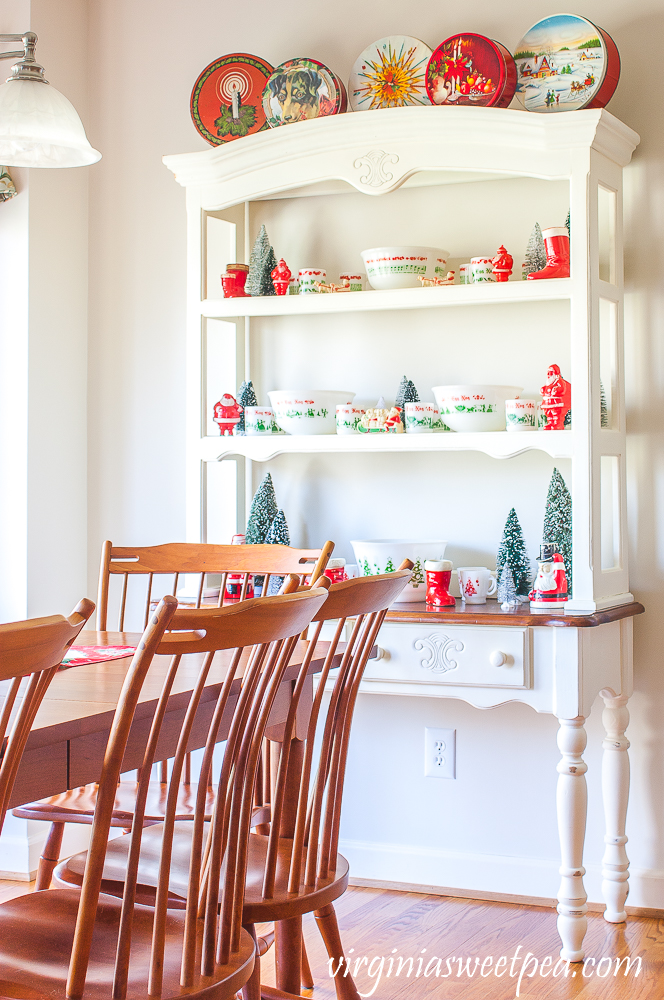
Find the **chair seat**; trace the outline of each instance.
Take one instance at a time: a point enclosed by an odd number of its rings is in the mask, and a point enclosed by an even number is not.
[[[97,798],[98,784],[89,784],[15,808],[12,813],[20,818],[41,820],[58,823],[92,824]],[[118,784],[111,826],[128,828],[132,823],[139,783],[131,781],[123,781]],[[145,824],[162,822],[164,818],[168,785],[155,781],[150,783],[146,804]],[[179,784],[176,816],[177,820],[192,820],[194,815],[197,791],[197,784]],[[206,818],[210,818],[214,802],[215,788],[208,788],[206,800]]]
[[[65,1000],[65,988],[80,894],[70,889],[54,889],[22,896],[0,904],[0,996],[16,1000]],[[198,962],[193,986],[185,988],[179,985],[184,913],[169,911],[167,918],[162,999],[205,995],[205,1000],[229,1000],[247,981],[254,966],[255,946],[249,934],[243,930],[238,953],[232,955],[228,965],[216,966],[212,977],[201,977]],[[121,903],[120,899],[101,894],[96,919],[84,1000],[110,1000]],[[136,906],[132,926],[132,955],[127,1000],[146,1000],[151,947],[153,912],[149,907]]]
[[[287,892],[288,868],[293,841],[282,839],[279,845],[274,894],[270,899],[264,899],[262,893],[268,841],[268,837],[256,834],[250,834],[243,918],[245,924],[280,920],[322,908],[341,896],[347,887],[349,866],[343,855],[337,855],[336,869],[328,878],[314,886],[304,886],[302,880],[297,894]],[[187,892],[192,826],[188,823],[178,823],[175,828],[169,886],[174,907],[182,906]],[[163,827],[156,825],[145,830],[142,840],[139,867],[140,896],[147,901],[157,885]],[[121,895],[124,883],[130,837],[120,837],[109,842],[104,866],[102,887],[104,892]],[[60,884],[81,885],[88,852],[82,852],[59,864],[54,874]]]

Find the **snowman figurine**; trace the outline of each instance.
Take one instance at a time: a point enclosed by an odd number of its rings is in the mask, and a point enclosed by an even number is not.
[[[543,542],[540,547],[540,555],[538,559],[538,572],[532,589],[529,594],[531,607],[540,608],[550,608],[563,607],[568,598],[568,590],[563,558],[559,553],[555,544],[548,542]]]

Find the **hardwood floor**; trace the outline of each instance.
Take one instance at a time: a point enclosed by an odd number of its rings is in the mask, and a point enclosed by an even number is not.
[[[559,945],[556,929],[556,912],[548,908],[495,902],[477,902],[456,898],[351,886],[336,905],[344,942],[360,994],[382,1000],[488,1000],[513,1000],[516,996],[537,1000],[664,1000],[664,919],[631,917],[625,925],[610,925],[598,914],[589,914],[586,942],[587,967],[570,966],[567,976],[562,962],[556,971]],[[306,916],[304,924],[309,957],[316,984],[313,1000],[334,1000],[335,992],[322,942],[313,918]],[[32,890],[34,883],[0,882],[0,902]],[[262,960],[262,982],[274,984],[273,949]],[[637,961],[625,976],[625,963],[614,976],[616,958],[642,959],[639,975]],[[506,959],[499,967],[500,976],[495,975],[495,965],[502,956]],[[355,964],[361,963],[355,976]]]

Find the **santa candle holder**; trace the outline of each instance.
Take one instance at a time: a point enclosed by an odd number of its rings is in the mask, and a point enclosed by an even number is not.
[[[568,599],[568,587],[563,558],[559,553],[556,543],[543,542],[540,547],[540,554],[538,560],[538,572],[532,589],[529,594],[531,608],[556,608],[563,607]]]

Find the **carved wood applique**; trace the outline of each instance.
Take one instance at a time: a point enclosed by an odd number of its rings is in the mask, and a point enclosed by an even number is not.
[[[399,155],[391,154],[381,150],[371,150],[363,156],[356,159],[353,165],[355,169],[366,169],[366,173],[360,176],[360,183],[372,187],[380,187],[393,180],[393,174],[386,169],[386,165],[399,163]]]
[[[446,634],[434,633],[427,637],[418,639],[414,643],[415,650],[420,651],[424,650],[429,654],[429,658],[422,659],[419,664],[423,667],[430,670],[434,673],[445,673],[459,667],[458,661],[448,655],[452,652],[462,652],[465,647],[461,641],[449,638]]]

